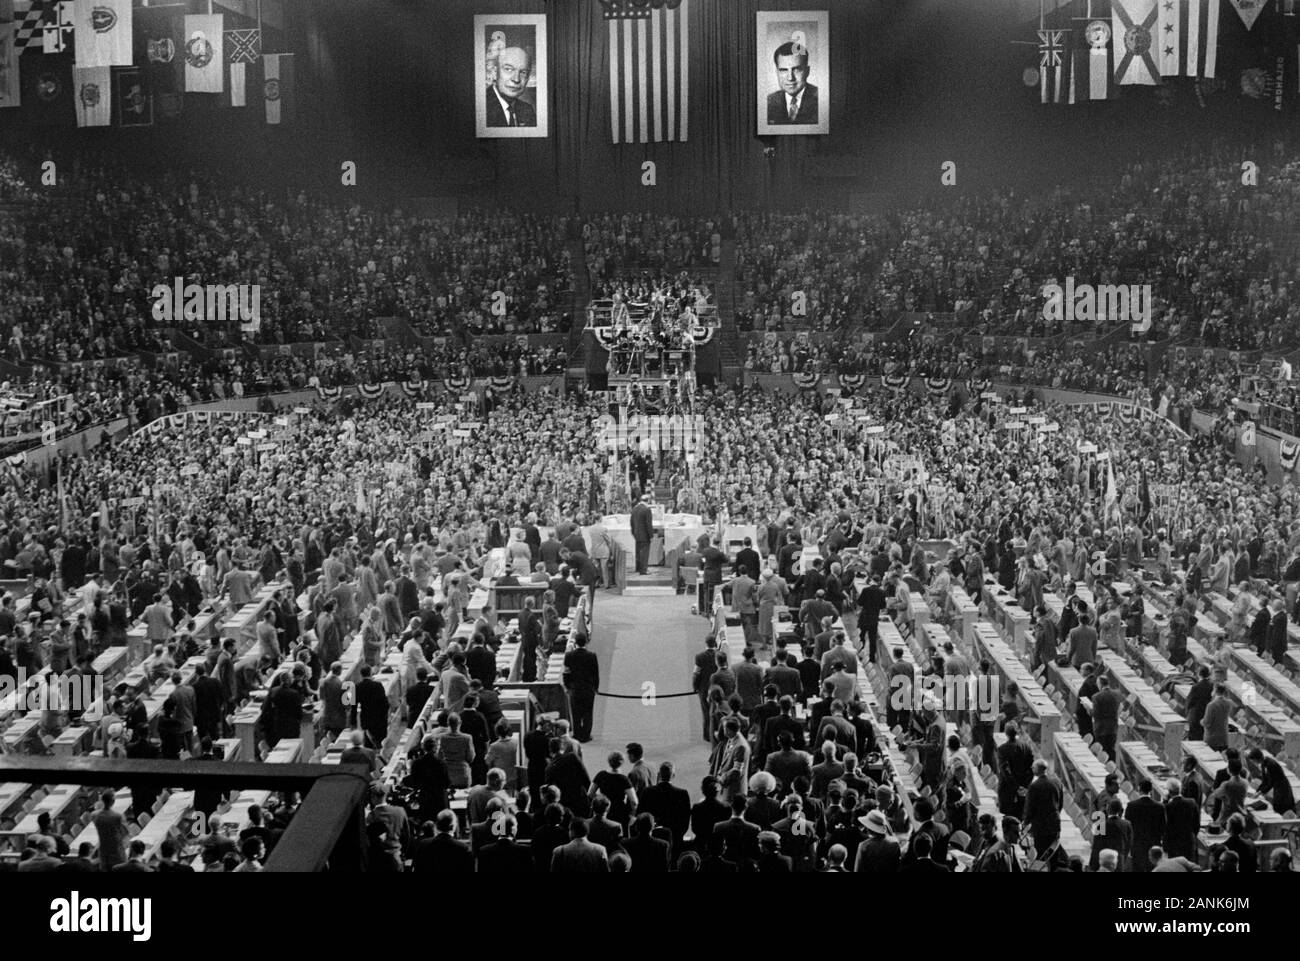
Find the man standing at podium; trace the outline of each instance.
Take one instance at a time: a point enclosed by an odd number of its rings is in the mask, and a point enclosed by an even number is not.
[[[650,544],[653,536],[653,519],[650,504],[650,493],[642,494],[641,501],[632,508],[630,520],[631,532],[635,545],[635,563],[636,573],[643,575],[647,573]]]

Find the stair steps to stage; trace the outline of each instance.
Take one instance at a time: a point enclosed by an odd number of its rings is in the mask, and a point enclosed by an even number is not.
[[[623,596],[676,596],[676,591],[671,574],[665,569],[652,569],[649,574],[643,575],[632,573],[627,574],[627,582],[623,592]]]

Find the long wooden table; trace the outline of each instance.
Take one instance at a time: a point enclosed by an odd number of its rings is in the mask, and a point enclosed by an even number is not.
[[[1073,793],[1084,800],[1089,812],[1098,810],[1098,801],[1106,794],[1105,784],[1107,772],[1105,765],[1095,757],[1078,733],[1073,731],[1058,731],[1054,737],[1054,752],[1062,778],[1071,788]],[[1127,796],[1121,792],[1115,796],[1127,807]]]
[[[988,657],[990,664],[1004,685],[1014,682],[1019,689],[1020,703],[1026,708],[1029,718],[1038,725],[1037,742],[1041,753],[1047,756],[1051,752],[1054,737],[1062,728],[1061,713],[1039,682],[991,625],[986,622],[977,622],[973,631],[975,646]]]
[[[1102,649],[1097,653],[1100,663],[1114,681],[1119,692],[1126,696],[1140,726],[1155,739],[1158,752],[1168,762],[1173,764],[1179,756],[1179,746],[1186,734],[1187,727],[1185,719],[1164,701],[1128,664],[1124,659],[1113,651]]]
[[[1145,741],[1122,741],[1117,744],[1119,766],[1134,786],[1138,785],[1142,778],[1148,779],[1155,786],[1160,799],[1164,799],[1166,781],[1176,772],[1153,751]]]
[[[1233,671],[1227,671],[1223,682],[1229,697],[1259,730],[1261,736],[1270,743],[1271,749],[1278,750],[1293,757],[1300,756],[1300,725],[1283,710],[1261,696],[1255,685]],[[1211,665],[1212,657],[1196,640],[1188,638],[1188,653],[1200,664]]]
[[[1252,650],[1243,646],[1234,646],[1231,650],[1232,661],[1240,670],[1243,675],[1247,677],[1270,698],[1275,701],[1293,718],[1300,717],[1300,686],[1276,668],[1272,662],[1261,657]]]

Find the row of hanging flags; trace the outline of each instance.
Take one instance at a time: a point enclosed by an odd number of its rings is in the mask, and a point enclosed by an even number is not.
[[[115,120],[122,127],[151,126],[155,120],[179,117],[186,93],[219,96],[223,106],[242,108],[261,99],[267,124],[289,123],[294,113],[293,54],[263,52],[260,27],[229,29],[222,13],[190,14],[186,3],[133,7],[132,0],[0,0],[0,108],[23,108],[32,123],[60,125],[75,121],[78,127],[109,127]],[[231,22],[248,23],[250,18],[236,15]]]
[[[1024,70],[1024,85],[1035,89],[1041,104],[1073,104],[1116,99],[1124,86],[1157,87],[1159,98],[1170,103],[1179,85],[1189,86],[1202,107],[1209,96],[1227,91],[1279,111],[1300,104],[1300,0],[1088,0],[1083,16],[1063,16],[1084,6],[1081,0],[1055,11],[1050,25],[1046,13],[1041,14],[1037,40],[1016,42],[1037,47],[1035,63]]]

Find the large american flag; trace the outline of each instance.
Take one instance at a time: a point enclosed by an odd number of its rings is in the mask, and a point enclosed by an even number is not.
[[[687,141],[689,89],[689,0],[601,0],[609,32],[609,66],[611,136],[614,143]]]

